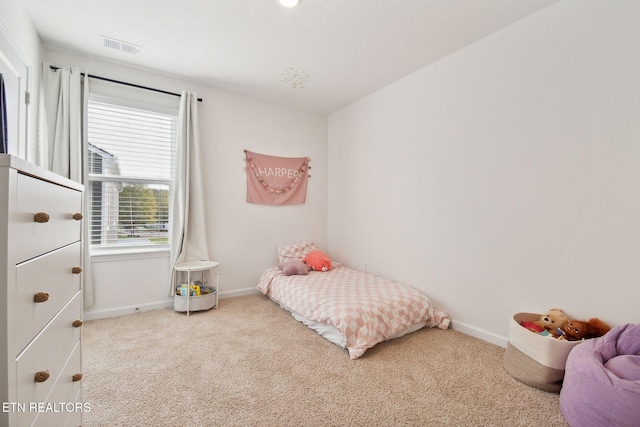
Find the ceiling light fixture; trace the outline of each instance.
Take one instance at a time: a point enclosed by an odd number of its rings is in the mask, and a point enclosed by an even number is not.
[[[309,81],[310,77],[308,73],[304,71],[299,71],[293,67],[289,67],[282,72],[282,82],[286,84],[290,84],[293,89],[304,89],[304,85]]]
[[[278,0],[281,5],[285,7],[292,8],[298,5],[303,0]]]

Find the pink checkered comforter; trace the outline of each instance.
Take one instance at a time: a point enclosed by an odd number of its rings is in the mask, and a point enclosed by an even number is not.
[[[336,328],[344,335],[351,360],[356,359],[377,343],[384,341],[417,324],[425,322],[427,327],[448,328],[450,320],[449,314],[434,308],[426,295],[410,287],[364,272],[334,264],[335,268],[328,272],[312,272],[308,275],[284,276],[278,267],[271,268],[264,273],[258,285],[260,291],[282,305],[286,309],[297,313],[311,320],[328,324]]]

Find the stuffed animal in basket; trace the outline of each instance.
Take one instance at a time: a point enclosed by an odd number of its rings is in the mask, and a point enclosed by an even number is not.
[[[552,308],[546,313],[542,314],[538,320],[533,322],[536,325],[544,330],[549,330],[547,331],[555,330],[558,328],[562,329],[569,320],[569,317],[560,309],[556,308]]]
[[[303,260],[312,270],[317,271],[322,271],[326,272],[332,269],[332,262],[330,258],[326,254],[321,251],[317,250],[311,250],[306,256]]]
[[[532,332],[537,333],[541,333],[546,330],[545,329],[537,325],[536,321],[522,321],[521,320],[520,325]]]
[[[559,328],[555,330],[549,332],[556,337],[570,341],[578,341],[583,339],[596,338],[605,335],[611,328],[598,318],[591,318],[590,320],[584,321],[571,320],[566,323],[563,328]]]

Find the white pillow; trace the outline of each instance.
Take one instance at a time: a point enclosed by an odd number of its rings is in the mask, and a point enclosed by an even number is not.
[[[300,242],[284,245],[279,246],[277,250],[278,259],[278,263],[281,263],[293,260],[303,260],[307,254],[309,252],[316,249],[315,243],[306,241]]]

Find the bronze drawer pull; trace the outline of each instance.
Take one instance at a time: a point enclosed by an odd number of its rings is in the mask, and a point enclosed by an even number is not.
[[[73,382],[77,382],[81,380],[83,376],[83,374],[81,373],[77,373],[73,375],[72,380]]]
[[[77,266],[72,268],[72,273],[75,274],[79,274],[83,271],[81,267],[80,267]]]
[[[73,327],[76,328],[81,327],[83,325],[83,321],[81,320],[75,320],[72,324]]]
[[[44,212],[39,212],[34,215],[34,221],[37,223],[47,223],[50,219],[50,215]]]
[[[83,218],[83,214],[81,213],[74,213],[73,215],[73,219],[76,220],[82,220]]]
[[[40,382],[45,382],[50,376],[49,372],[47,371],[40,371],[35,374],[35,382],[42,383]]]
[[[36,303],[40,303],[48,301],[49,297],[49,294],[45,292],[39,292],[34,295],[34,302]]]

